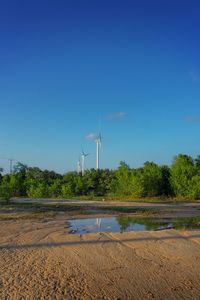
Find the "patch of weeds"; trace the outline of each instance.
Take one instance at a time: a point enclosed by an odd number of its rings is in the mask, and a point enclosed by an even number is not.
[[[53,212],[45,212],[47,213],[41,212],[35,212],[31,213],[12,213],[6,214],[8,213],[0,214],[0,221],[20,220],[40,219],[49,218],[53,218],[57,215]]]
[[[110,211],[120,213],[125,213],[129,214],[134,213],[147,215],[148,217],[148,215],[157,214],[157,211],[152,209],[140,208],[127,207],[121,206],[108,206],[101,208],[101,209],[105,211]]]
[[[78,211],[78,214],[83,215],[89,215],[94,214],[94,212],[90,210],[86,210],[82,209],[83,210]]]
[[[196,216],[198,217],[193,217],[179,218],[175,219],[172,223],[173,223],[173,227],[176,229],[200,229],[200,216]]]
[[[0,208],[3,209],[7,210],[24,211],[44,212],[49,211],[53,211],[57,212],[62,211],[73,211],[82,210],[83,208],[83,207],[78,205],[62,204],[53,203],[51,204],[33,203],[12,203],[8,205],[2,205]]]

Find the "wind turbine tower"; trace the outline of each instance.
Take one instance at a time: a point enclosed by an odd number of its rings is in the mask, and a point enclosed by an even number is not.
[[[81,165],[82,169],[82,175],[84,175],[85,171],[85,158],[89,155],[87,152],[87,154],[82,150],[81,158],[81,162],[82,166]]]
[[[102,141],[101,134],[99,134],[96,139],[95,142],[96,140],[96,170],[99,170],[100,162],[100,150]]]
[[[80,174],[81,172],[81,166],[80,157],[77,163],[77,173]]]

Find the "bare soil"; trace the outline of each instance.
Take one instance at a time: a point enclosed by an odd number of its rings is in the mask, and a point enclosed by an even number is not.
[[[51,219],[28,219],[4,220],[0,221],[0,300],[15,299],[91,299],[131,299],[135,300],[152,299],[168,300],[173,299],[200,299],[200,231],[178,231],[174,230],[120,233],[104,233],[81,235],[70,235],[64,214]]]

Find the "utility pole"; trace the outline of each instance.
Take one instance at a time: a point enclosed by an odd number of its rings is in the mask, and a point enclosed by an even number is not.
[[[6,157],[0,157],[0,159],[7,160],[9,163],[9,168],[10,174],[12,174],[13,168],[13,161],[16,161],[14,159]]]
[[[10,166],[10,174],[12,174],[12,173],[13,169],[12,171],[13,167],[13,163],[14,159],[8,159]]]

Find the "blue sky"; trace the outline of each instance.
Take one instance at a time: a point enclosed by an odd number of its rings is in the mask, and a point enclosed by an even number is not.
[[[142,165],[144,161],[152,160],[160,164],[170,164],[173,156],[179,153],[185,153],[194,156],[200,153],[199,135],[200,123],[200,20],[199,16],[200,6],[199,1],[157,1],[142,0],[138,1],[84,0],[13,1],[9,0],[0,2],[0,157],[11,157],[24,163],[62,172],[75,169],[77,160],[82,146],[90,155],[85,162],[88,168],[95,166],[95,142],[84,139],[87,134],[97,132],[100,115],[103,140],[101,158],[101,167],[116,168],[121,160],[125,160],[130,166],[135,167]],[[7,169],[8,161],[0,159],[0,165]]]

